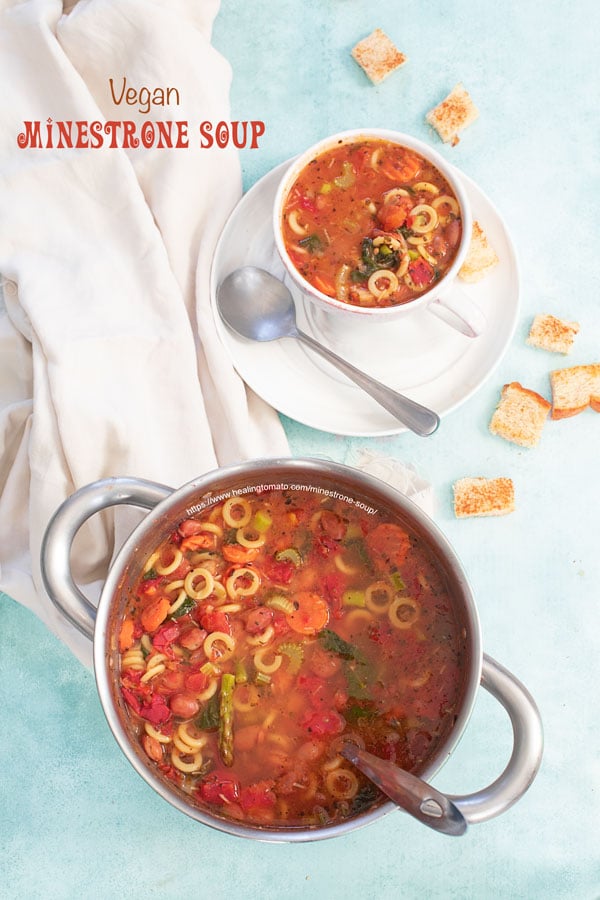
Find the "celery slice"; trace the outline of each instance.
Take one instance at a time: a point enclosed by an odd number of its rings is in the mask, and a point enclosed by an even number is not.
[[[224,673],[222,677],[221,684],[219,715],[219,727],[218,746],[220,755],[223,762],[226,766],[233,766],[233,694],[235,683],[235,676],[230,673]]]

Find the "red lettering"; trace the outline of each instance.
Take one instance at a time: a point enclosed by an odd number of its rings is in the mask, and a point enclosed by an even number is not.
[[[176,148],[189,148],[188,125],[187,121],[177,121],[175,124],[177,128],[177,139],[175,145]]]
[[[35,148],[41,148],[40,125],[40,121],[24,121],[25,131],[18,134],[17,139],[17,143],[19,148],[23,149],[29,146]]]
[[[121,123],[123,128],[123,148],[126,149],[137,148],[139,145],[139,139],[135,136],[136,132],[136,126],[134,121],[126,120]]]
[[[258,146],[258,138],[262,136],[265,132],[265,122],[258,120],[254,120],[251,122],[252,138],[250,145],[251,149],[256,149]]]
[[[217,145],[221,148],[226,147],[229,141],[229,130],[227,124],[223,121],[218,123],[216,130],[216,137]]]
[[[208,121],[205,121],[200,124],[199,128],[201,137],[207,139],[205,144],[202,140],[200,145],[202,149],[206,149],[212,147],[214,140],[211,134],[212,128],[212,123]]]
[[[120,124],[118,121],[111,120],[106,122],[104,126],[104,130],[107,135],[110,135],[110,141],[109,148],[118,148],[116,131]]]
[[[57,147],[61,149],[65,147],[71,149],[73,145],[71,133],[72,123],[71,121],[60,121],[56,123],[58,130],[58,140]]]
[[[90,123],[90,146],[93,148],[98,148],[102,147],[103,142],[102,133],[103,126],[102,122],[96,120]]]
[[[88,135],[88,123],[84,121],[79,121],[76,123],[77,131],[77,138],[75,143],[75,147],[79,149],[87,148],[89,144]]]
[[[151,148],[154,143],[154,124],[150,121],[145,121],[142,127],[141,136],[142,143],[145,148]]]

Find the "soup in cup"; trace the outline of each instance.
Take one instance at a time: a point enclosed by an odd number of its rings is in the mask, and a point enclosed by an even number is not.
[[[468,336],[475,337],[486,327],[481,312],[453,284],[467,253],[471,237],[472,217],[468,195],[452,168],[435,151],[410,136],[391,131],[375,129],[347,131],[328,137],[301,154],[286,172],[276,192],[273,215],[275,244],[290,278],[314,304],[335,316],[336,320],[389,321],[425,307]]]

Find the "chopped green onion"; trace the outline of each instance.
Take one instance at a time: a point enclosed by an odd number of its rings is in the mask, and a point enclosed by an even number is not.
[[[333,189],[333,185],[329,182],[324,182],[319,190],[319,193],[323,194],[327,194],[331,192]]]
[[[402,578],[398,572],[395,572],[390,575],[392,585],[396,591],[401,591],[406,589],[406,585]]]
[[[294,612],[296,608],[290,599],[282,595],[274,595],[266,601],[265,605],[270,608],[288,615]]]
[[[333,182],[335,186],[344,189],[351,187],[356,182],[356,178],[352,164],[345,160],[342,165],[342,174],[334,179]]]
[[[278,651],[288,657],[290,661],[288,668],[288,672],[291,674],[297,674],[303,661],[304,655],[303,645],[298,642],[286,642],[278,646]]]
[[[248,673],[246,668],[245,661],[242,659],[236,661],[235,668],[235,680],[236,684],[240,684],[248,682]]]
[[[342,596],[342,601],[344,606],[365,607],[366,603],[365,592],[358,590],[346,590]]]
[[[271,676],[268,674],[262,672],[258,672],[256,676],[256,682],[262,684],[271,684]]]
[[[258,533],[262,534],[268,531],[272,524],[272,518],[266,510],[259,510],[255,515],[253,521],[253,526]]]
[[[302,564],[302,557],[299,551],[294,546],[277,552],[275,555],[276,561],[290,560],[296,568]]]
[[[233,693],[235,685],[235,678],[233,674],[224,672],[221,682],[219,713],[220,718],[218,744],[219,752],[223,763],[227,766],[233,766]]]
[[[200,669],[202,673],[207,675],[214,676],[219,675],[220,671],[212,662],[208,661],[202,665]]]

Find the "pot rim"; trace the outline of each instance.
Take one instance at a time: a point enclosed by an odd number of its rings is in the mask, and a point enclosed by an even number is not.
[[[355,817],[333,825],[311,828],[276,828],[241,824],[185,802],[182,794],[170,788],[155,775],[153,767],[136,752],[115,700],[114,673],[111,669],[110,616],[120,583],[144,536],[162,521],[168,521],[170,512],[187,497],[191,498],[214,490],[225,491],[224,482],[239,482],[240,478],[248,478],[248,483],[257,486],[265,481],[257,481],[255,476],[264,475],[265,479],[287,471],[291,477],[296,473],[299,484],[307,481],[307,476],[325,476],[351,482],[367,494],[374,492],[406,514],[431,539],[440,558],[448,567],[455,579],[468,628],[465,638],[465,661],[466,673],[460,710],[451,730],[433,758],[419,775],[424,779],[431,779],[443,766],[458,744],[470,719],[481,677],[483,655],[480,624],[473,593],[461,562],[446,537],[432,519],[407,497],[381,480],[344,464],[308,457],[253,460],[213,470],[181,486],[156,505],[133,530],[117,554],[109,570],[98,604],[93,643],[94,672],[98,692],[105,717],[120,748],[140,776],[167,802],[196,821],[228,834],[268,842],[302,842],[326,839],[351,832],[376,820],[398,808],[391,800]]]

